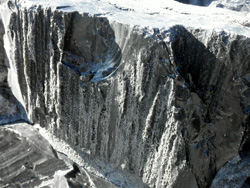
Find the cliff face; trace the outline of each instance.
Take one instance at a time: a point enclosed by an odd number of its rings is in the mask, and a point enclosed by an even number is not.
[[[165,29],[153,29],[126,24],[101,16],[61,10],[68,7],[59,6],[54,8],[38,6],[27,7],[9,2],[6,11],[10,18],[4,20],[8,38],[5,39],[12,77],[8,80],[17,99],[24,105],[29,121],[40,125],[62,140],[96,158],[100,158],[108,162],[125,173],[132,174],[141,179],[145,184],[140,186],[159,187],[209,187],[219,169],[241,151],[248,153],[249,133],[250,93],[250,39],[245,36],[223,31],[212,31],[176,25]],[[115,180],[116,185],[124,187],[130,186]],[[110,180],[112,176],[112,172],[103,176]],[[245,174],[242,186],[247,178]],[[218,176],[218,182],[222,179]]]

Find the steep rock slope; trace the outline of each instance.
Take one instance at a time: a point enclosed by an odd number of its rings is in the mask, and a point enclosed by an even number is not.
[[[250,53],[250,40],[248,36],[239,35],[246,33],[250,30],[244,24],[232,23],[231,28],[242,27],[238,34],[221,30],[217,31],[204,28],[194,28],[177,25],[166,28],[155,28],[143,27],[117,21],[104,14],[92,13],[74,12],[67,6],[34,6],[23,3],[16,4],[10,1],[5,7],[5,28],[8,32],[8,37],[4,38],[8,47],[7,51],[13,76],[10,81],[14,94],[23,105],[31,122],[38,123],[59,138],[95,157],[103,159],[127,173],[137,176],[150,187],[209,187],[217,171],[229,160],[238,154],[240,150],[248,153],[249,133],[249,127]],[[130,187],[116,180],[115,185],[125,187]],[[112,173],[103,176],[111,181]],[[121,12],[126,11],[118,7]]]
[[[8,62],[5,52],[3,40],[4,29],[2,24],[2,20],[0,20],[0,74],[1,78],[0,83],[0,162],[0,188],[19,187],[56,187],[60,188],[65,187],[77,187],[81,186],[88,187],[105,187],[110,188],[116,186],[108,182],[102,178],[100,178],[79,167],[66,156],[56,152],[49,143],[48,141],[43,138],[35,128],[30,125],[22,122],[28,121],[24,108],[14,96],[8,84],[7,80],[8,70],[7,72]]]

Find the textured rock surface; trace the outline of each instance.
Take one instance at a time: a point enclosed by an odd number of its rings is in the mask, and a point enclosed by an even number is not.
[[[245,188],[249,187],[249,180],[250,174],[249,165],[250,161],[249,154],[250,153],[242,152],[241,156],[238,155],[231,160],[224,166],[223,166],[217,174],[216,177],[211,186],[212,188],[229,187],[241,188]]]
[[[250,1],[248,0],[231,0],[233,1],[229,0],[218,0],[220,1],[216,1],[212,2],[212,6],[216,5],[215,6],[217,7],[230,9],[236,11],[244,11],[249,12],[250,10]]]
[[[4,33],[4,29],[1,17],[0,19],[0,87],[3,86],[5,86],[7,83],[7,68],[6,66],[7,62],[6,62],[7,60],[4,48],[3,37]]]
[[[9,87],[0,87],[0,125],[11,123],[18,121],[24,121],[28,122],[27,116],[23,107],[20,103],[13,95]]]
[[[108,18],[80,12],[62,11],[63,7],[54,8],[35,6],[28,8],[21,4],[17,8],[11,1],[5,11],[10,15],[5,20],[5,28],[8,32],[8,36],[5,40],[9,47],[7,51],[13,76],[10,84],[15,95],[23,105],[31,122],[40,124],[58,138],[63,140],[73,147],[88,153],[90,157],[99,158],[108,162],[116,168],[141,179],[145,184],[137,183],[138,187],[209,187],[218,170],[228,161],[237,155],[240,150],[248,151],[249,138],[250,88],[250,41],[249,37],[230,32],[194,28],[177,25],[167,28],[148,28],[118,22]],[[109,173],[102,176],[119,186],[126,187],[132,187],[122,181],[113,181]],[[246,24],[232,23],[233,27],[242,27],[242,31],[248,29]],[[246,179],[249,174],[243,174]]]
[[[45,139],[40,135],[38,131],[29,124],[20,123],[11,125],[0,127],[0,151],[1,149],[0,159],[1,163],[0,168],[0,184],[1,188],[18,187],[51,187],[55,188],[80,187],[101,187],[114,188],[115,186],[104,180],[88,173],[78,168],[76,164],[71,163],[67,163],[63,160],[58,158],[56,153]],[[67,161],[71,161],[68,158]]]
[[[27,118],[26,113],[23,107],[19,102],[13,95],[11,90],[8,85],[7,79],[8,75],[7,66],[8,68],[8,62],[6,54],[4,47],[3,34],[4,36],[4,29],[1,17],[0,18],[0,125],[22,120],[24,121],[28,121]]]
[[[176,1],[187,4],[202,6],[212,6],[222,8],[224,8],[236,11],[244,11],[249,12],[250,10],[250,1],[248,0],[176,0]]]
[[[2,18],[0,16],[0,125],[9,123],[21,120],[27,120],[27,117],[25,111],[23,107],[13,95],[11,90],[8,85],[7,79],[8,75],[7,66],[8,68],[8,61],[4,47],[3,34],[4,36],[4,27],[2,22]]]
[[[4,30],[2,23],[2,19],[0,17],[0,152],[0,188],[21,187],[51,187],[55,188],[78,187],[83,187],[112,188],[116,186],[101,178],[89,173],[85,169],[78,167],[66,156],[55,152],[47,141],[30,124],[20,123],[24,121],[28,122],[26,113],[23,107],[13,94],[8,84],[7,79],[8,73],[7,69],[8,65],[8,61],[5,52],[3,40]],[[2,126],[5,124],[10,124],[15,122],[16,124]]]

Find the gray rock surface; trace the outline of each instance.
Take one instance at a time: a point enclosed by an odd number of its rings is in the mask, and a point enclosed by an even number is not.
[[[238,155],[231,160],[225,165],[220,169],[212,183],[211,188],[228,188],[232,187],[237,188],[246,188],[250,186],[249,181],[250,173],[249,165],[250,163],[249,153],[245,152],[242,152],[241,157]]]
[[[57,188],[80,187],[115,188],[116,186],[107,181],[88,172],[84,169],[79,167],[66,156],[58,153],[54,150],[47,140],[42,137],[37,130],[30,125],[22,122],[29,122],[25,111],[23,107],[13,94],[8,84],[7,79],[8,74],[7,67],[9,68],[8,61],[5,52],[3,40],[4,30],[1,17],[0,20],[0,188],[21,187],[50,187]]]
[[[28,121],[26,113],[23,107],[20,103],[15,97],[9,87],[7,79],[8,75],[7,67],[9,66],[8,61],[4,47],[4,43],[3,38],[5,31],[4,33],[4,28],[1,17],[0,18],[0,125],[11,123],[17,121]]]
[[[29,119],[28,121],[26,113],[23,107],[20,103],[14,96],[12,93],[12,92],[9,87],[0,87],[0,126],[2,125],[11,123],[19,121],[24,121],[29,122]]]
[[[144,28],[130,24],[126,24],[101,16],[86,13],[66,11],[62,6],[56,8],[36,6],[28,8],[21,4],[17,8],[11,1],[5,11],[11,16],[5,20],[5,28],[8,32],[8,45],[14,53],[8,53],[10,62],[10,68],[13,74],[11,85],[12,91],[26,110],[28,118],[31,122],[39,124],[58,138],[69,144],[74,148],[88,152],[90,156],[106,161],[116,168],[137,178],[139,183],[133,187],[209,187],[215,177],[219,182],[220,176],[214,177],[221,167],[238,154],[240,150],[247,153],[249,144],[250,82],[250,38],[236,33],[230,32],[192,28],[178,25],[166,29]],[[132,187],[125,181],[115,181],[116,186],[127,187]],[[112,182],[111,174],[107,173],[103,177]],[[241,178],[236,173],[232,175],[237,179]],[[245,180],[250,175],[244,174]]]
[[[235,11],[239,11],[250,12],[250,1],[248,0],[218,0],[220,1],[216,1],[212,2],[211,6],[215,6],[217,7],[229,9]]]
[[[248,0],[175,0],[181,3],[193,5],[200,6],[208,6],[222,8],[231,9],[229,10],[237,11],[250,12],[250,1]]]
[[[4,29],[1,17],[0,18],[0,87],[8,85],[7,84],[7,73],[8,75],[7,68],[7,59],[4,48],[3,37],[4,33]]]
[[[65,160],[59,159],[56,152],[52,148],[48,141],[43,138],[35,128],[28,124],[22,123],[14,124],[0,127],[0,151],[1,149],[0,158],[1,163],[0,168],[0,188],[21,187],[51,187],[56,188],[83,187],[94,187],[113,188],[117,187],[104,180],[93,175],[92,175],[78,167],[72,162],[66,163]],[[71,161],[68,158],[67,161]]]
[[[175,0],[182,3],[194,5],[203,6],[209,6],[213,0]]]

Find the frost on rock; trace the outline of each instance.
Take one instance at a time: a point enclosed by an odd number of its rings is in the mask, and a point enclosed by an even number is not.
[[[193,10],[189,10],[186,5],[172,1],[169,6],[150,7],[146,10],[144,6],[131,8],[137,1],[121,2],[115,6],[113,1],[70,1],[71,3],[55,1],[51,2],[43,1],[38,6],[36,0],[16,1],[10,1],[1,8],[6,32],[5,39],[5,50],[10,62],[9,83],[14,94],[23,106],[27,114],[29,121],[40,125],[42,130],[48,131],[47,138],[56,149],[73,159],[79,168],[86,169],[119,187],[195,187],[209,187],[212,182],[222,182],[219,170],[224,169],[231,176],[226,163],[243,151],[248,152],[249,135],[250,93],[250,43],[247,13],[229,11],[217,8],[192,6]],[[65,178],[55,174],[56,181],[65,182]],[[249,173],[244,173],[243,185],[247,183]],[[232,175],[239,180],[238,174]],[[241,168],[235,164],[235,169]]]

